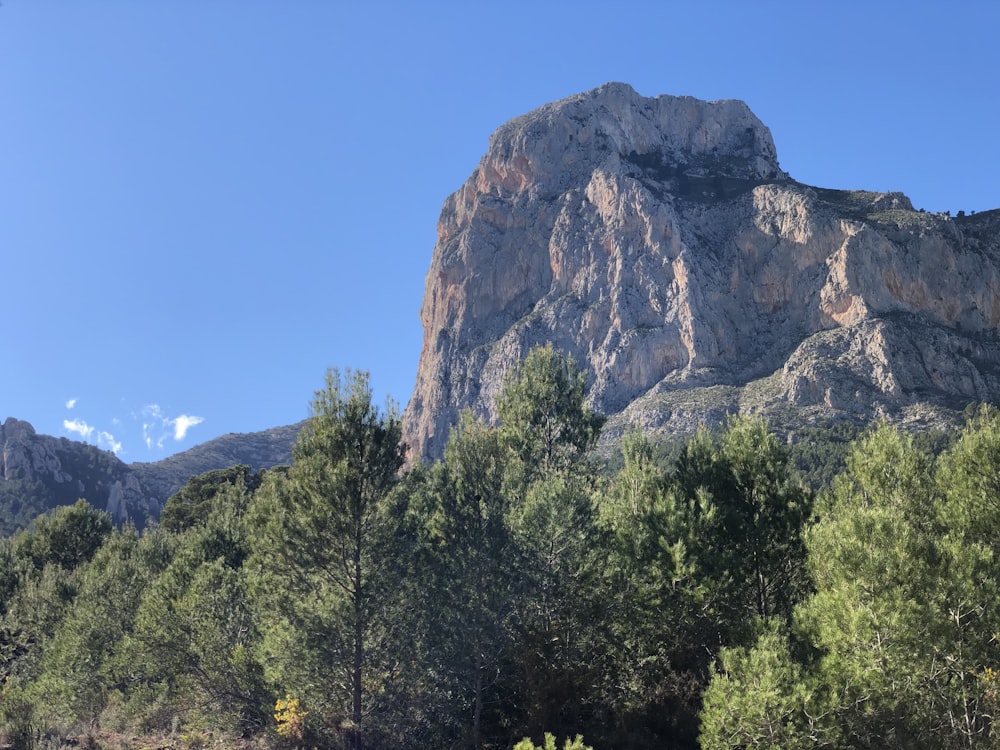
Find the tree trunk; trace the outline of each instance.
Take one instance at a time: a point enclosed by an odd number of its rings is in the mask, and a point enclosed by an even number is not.
[[[352,721],[353,725],[351,741],[352,750],[362,750],[362,722],[363,716],[362,693],[362,670],[364,662],[364,617],[362,595],[362,564],[361,525],[359,521],[357,531],[354,558],[354,651],[352,669]]]
[[[477,750],[481,750],[482,745],[481,732],[481,724],[483,693],[483,677],[482,650],[479,643],[476,644],[475,667],[475,687],[473,735],[473,747]]]

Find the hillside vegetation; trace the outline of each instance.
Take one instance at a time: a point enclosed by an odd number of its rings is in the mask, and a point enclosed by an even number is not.
[[[736,418],[666,449],[637,432],[624,437],[619,464],[606,469],[589,457],[604,420],[585,407],[585,376],[571,359],[549,346],[535,349],[507,375],[497,406],[499,427],[465,415],[452,433],[441,461],[405,468],[399,415],[373,405],[366,373],[330,371],[288,465],[258,473],[240,466],[199,476],[168,501],[159,524],[119,529],[86,502],[57,509],[0,544],[0,729],[18,749],[68,743],[139,748],[152,736],[159,745],[192,748],[228,740],[270,747],[385,748],[680,747],[993,748],[1000,676],[995,634],[1000,633],[1000,414],[983,406],[960,435],[916,439],[886,427],[835,434],[839,453],[822,456],[811,484],[802,479],[792,456],[814,442],[803,432],[790,447],[758,419]]]

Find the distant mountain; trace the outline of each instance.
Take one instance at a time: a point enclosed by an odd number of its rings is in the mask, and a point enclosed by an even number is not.
[[[191,477],[213,470],[242,464],[258,470],[291,463],[291,449],[298,434],[307,422],[303,421],[293,425],[278,427],[258,432],[239,434],[231,433],[198,445],[160,461],[148,463],[133,463],[128,466],[138,479],[141,486],[148,495],[159,500],[158,513],[166,499],[182,487]]]
[[[777,429],[827,421],[885,419],[906,426],[947,425],[969,401],[1000,401],[1000,211],[958,217],[917,211],[902,193],[831,190],[799,184],[780,168],[771,133],[743,102],[664,96],[646,99],[624,84],[609,84],[518,117],[497,129],[477,169],[443,207],[421,312],[425,337],[413,394],[404,416],[406,441],[418,456],[437,458],[463,408],[493,421],[504,374],[535,345],[551,342],[589,370],[588,397],[594,409],[609,416],[603,439],[611,441],[633,426],[677,438],[735,412],[763,414]]]
[[[305,422],[254,433],[225,435],[158,462],[125,464],[112,453],[87,444],[37,433],[28,422],[8,417],[0,427],[0,535],[8,535],[28,525],[34,517],[59,505],[70,504],[81,498],[110,513],[117,522],[131,521],[140,527],[158,517],[168,497],[181,488],[191,476],[243,463],[255,470],[291,463],[291,447]]]

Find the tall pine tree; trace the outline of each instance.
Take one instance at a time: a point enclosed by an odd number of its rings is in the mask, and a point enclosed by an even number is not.
[[[293,449],[293,465],[284,477],[276,474],[261,488],[253,511],[262,536],[251,567],[256,576],[258,596],[278,615],[265,624],[267,648],[279,683],[289,695],[302,698],[328,730],[342,731],[349,748],[360,749],[374,729],[365,722],[388,668],[380,660],[385,629],[382,588],[387,585],[385,574],[389,557],[387,500],[404,460],[400,421],[391,402],[383,412],[373,405],[368,373],[348,370],[343,378],[337,370],[327,373],[326,387],[315,394],[311,419]]]

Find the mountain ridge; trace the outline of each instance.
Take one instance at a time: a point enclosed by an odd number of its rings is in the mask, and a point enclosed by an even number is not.
[[[256,471],[291,462],[291,448],[305,421],[252,433],[232,433],[221,436],[159,461],[125,463],[112,453],[83,442],[38,433],[30,423],[8,416],[0,426],[0,521],[0,534],[8,534],[27,525],[39,513],[83,498],[96,507],[108,511],[117,523],[131,522],[140,527],[157,518],[166,500],[192,477],[213,470],[244,463]]]

